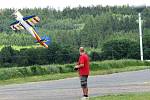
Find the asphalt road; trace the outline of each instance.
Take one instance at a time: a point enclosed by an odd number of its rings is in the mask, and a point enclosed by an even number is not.
[[[79,97],[80,99],[82,95],[81,92],[79,78],[77,77],[75,78],[71,78],[53,81],[34,82],[30,83],[10,85],[0,86],[0,100],[79,100]],[[88,81],[89,83],[89,91],[90,96],[104,95],[107,94],[117,93],[136,92],[150,91],[150,70],[149,69],[145,70],[138,71],[126,72],[118,73],[106,75],[91,76]]]

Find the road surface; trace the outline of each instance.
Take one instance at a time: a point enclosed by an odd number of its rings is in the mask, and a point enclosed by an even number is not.
[[[51,81],[36,82],[21,84],[16,84],[10,85],[0,86],[0,100],[80,100],[78,99],[82,97],[80,86],[79,79],[78,77],[74,77],[76,78],[71,78],[59,80]],[[95,96],[108,94],[117,93],[133,92],[137,92],[150,91],[150,69],[146,69],[146,70],[127,72],[118,73],[106,75],[91,76],[88,81],[89,83],[89,88],[90,96]]]

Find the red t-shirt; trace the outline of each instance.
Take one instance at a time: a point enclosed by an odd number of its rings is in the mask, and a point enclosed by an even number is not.
[[[80,64],[84,64],[84,66],[79,68],[79,74],[80,76],[85,75],[89,75],[90,68],[89,63],[89,58],[87,54],[84,54],[80,55],[78,63],[80,66]]]

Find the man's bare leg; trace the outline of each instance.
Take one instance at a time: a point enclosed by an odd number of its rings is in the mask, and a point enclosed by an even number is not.
[[[83,95],[86,97],[88,97],[88,87],[84,88],[82,88],[83,92]]]

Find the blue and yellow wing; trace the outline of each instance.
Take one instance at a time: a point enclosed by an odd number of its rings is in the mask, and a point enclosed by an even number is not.
[[[23,18],[23,20],[27,22],[30,26],[34,26],[36,24],[40,21],[40,18],[38,16],[34,15],[32,16],[28,16]]]
[[[23,18],[23,19],[28,25],[33,26],[39,22],[40,20],[41,19],[37,16],[33,15],[34,16],[28,16]],[[18,30],[25,29],[23,25],[18,21],[15,22],[10,25],[10,26],[12,29],[13,30]]]
[[[12,29],[13,30],[18,30],[25,29],[23,25],[18,21],[15,22],[10,25],[10,26]]]

